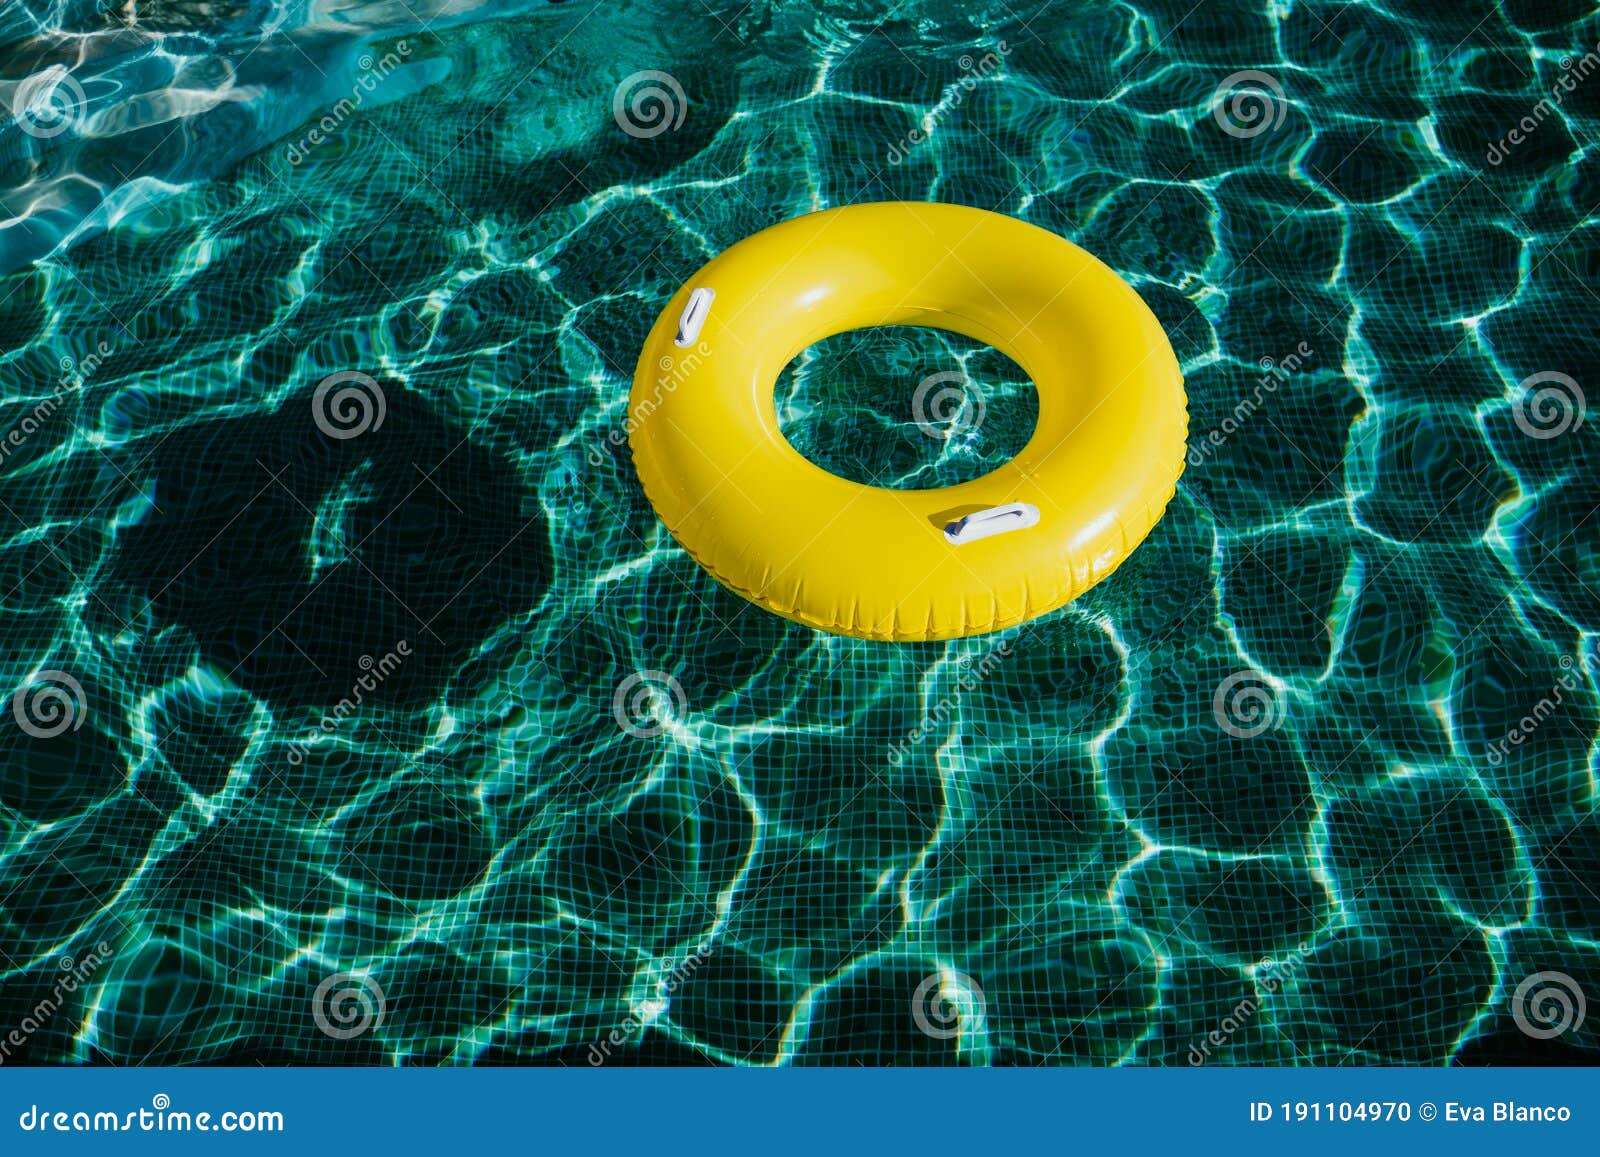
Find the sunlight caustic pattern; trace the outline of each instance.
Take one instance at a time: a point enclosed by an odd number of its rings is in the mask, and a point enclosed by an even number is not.
[[[1600,968],[1600,829],[1593,769],[1600,656],[1600,425],[1584,411],[1599,382],[1599,21],[1586,3],[1250,2],[815,4],[143,4],[20,3],[0,26],[0,627],[0,1062],[1351,1064],[1595,1054]],[[1187,473],[1163,522],[1120,571],[1063,611],[996,637],[900,647],[824,637],[720,590],[662,531],[630,467],[627,400],[638,348],[666,299],[707,258],[760,228],[816,208],[879,198],[955,201],[1020,216],[1086,246],[1128,279],[1162,319],[1183,364],[1191,406]],[[1027,439],[1037,400],[1015,365],[946,335],[895,330],[825,340],[776,385],[786,433],[814,462],[882,486],[946,485],[1001,463]]]

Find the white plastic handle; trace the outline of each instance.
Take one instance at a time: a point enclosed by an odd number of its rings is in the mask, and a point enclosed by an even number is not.
[[[711,288],[698,288],[692,291],[679,320],[675,345],[681,348],[687,348],[696,341],[707,318],[715,293]]]
[[[962,545],[985,538],[1015,530],[1025,529],[1038,524],[1040,517],[1038,507],[1027,503],[1010,503],[979,511],[947,524],[944,528],[945,537],[952,545]]]

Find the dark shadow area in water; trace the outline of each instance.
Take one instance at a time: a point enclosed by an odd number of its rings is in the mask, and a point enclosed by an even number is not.
[[[151,465],[156,508],[123,534],[116,576],[149,599],[159,622],[189,628],[208,660],[256,694],[276,704],[323,705],[338,701],[371,663],[407,640],[413,652],[381,684],[374,697],[408,703],[431,697],[480,640],[501,621],[530,612],[549,582],[552,567],[544,516],[509,463],[440,419],[428,406],[395,383],[386,383],[387,412],[382,424],[353,439],[335,440],[317,429],[310,394],[295,395],[271,416],[200,423],[165,440]]]

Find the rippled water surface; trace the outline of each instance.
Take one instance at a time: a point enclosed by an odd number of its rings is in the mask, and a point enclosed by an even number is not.
[[[22,1029],[3,1060],[117,1062],[1344,1063],[1596,1059],[1600,984],[1600,831],[1594,771],[1600,643],[1600,422],[1584,412],[1600,381],[1600,18],[1585,2],[1293,2],[668,4],[346,0],[17,1],[0,12],[0,636],[0,1027]],[[1015,215],[1073,239],[1126,276],[1167,326],[1190,392],[1189,467],[1164,521],[1115,575],[1064,610],[998,636],[902,647],[825,637],[719,589],[666,535],[640,490],[622,434],[636,351],[665,300],[704,260],[759,228],[817,208],[883,198],[961,202]],[[787,434],[814,462],[881,485],[941,485],[992,468],[1025,442],[1038,400],[1015,365],[960,338],[894,329],[829,339],[798,359],[776,388]]]

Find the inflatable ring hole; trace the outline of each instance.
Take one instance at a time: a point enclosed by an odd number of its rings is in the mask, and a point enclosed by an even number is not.
[[[1038,397],[1033,381],[1015,361],[989,345],[946,330],[908,326],[886,326],[846,331],[820,340],[796,356],[778,377],[773,394],[781,434],[808,462],[849,481],[896,490],[943,488],[980,478],[1014,458],[1031,439],[1038,417]]]

